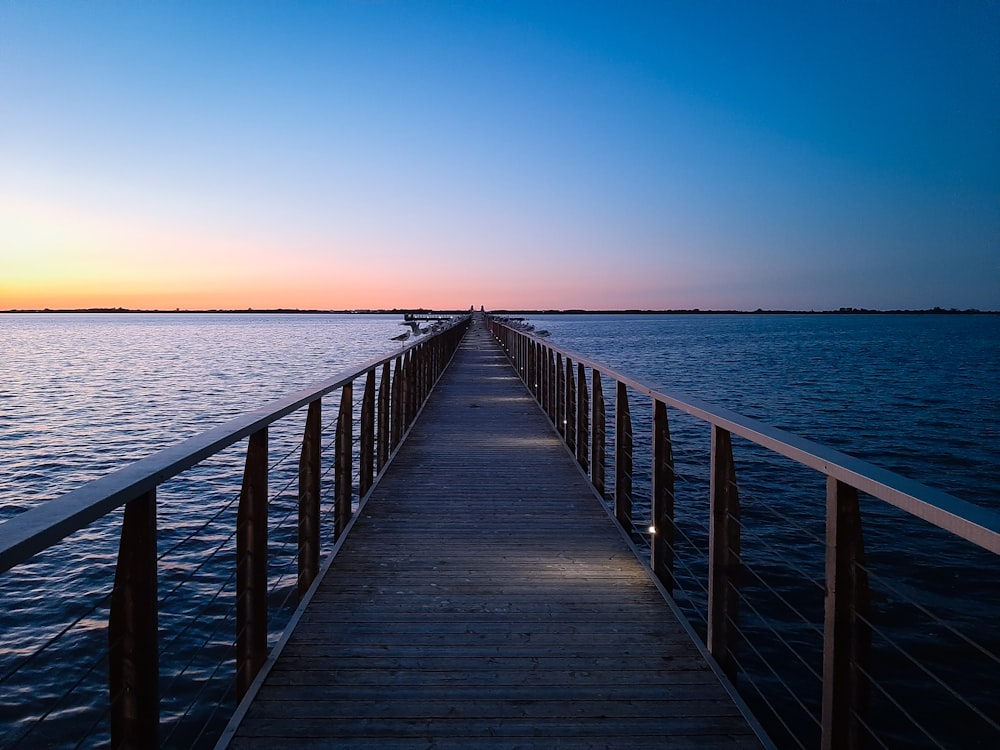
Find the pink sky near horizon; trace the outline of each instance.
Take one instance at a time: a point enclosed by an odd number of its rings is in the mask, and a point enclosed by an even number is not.
[[[99,277],[87,278],[83,272],[61,281],[49,277],[35,289],[29,285],[14,289],[0,283],[0,310],[113,308],[173,310],[236,309],[382,309],[405,308],[458,309],[482,305],[489,309],[660,309],[696,307],[706,299],[681,293],[668,298],[660,289],[643,294],[634,292],[644,282],[636,278],[625,296],[600,286],[588,288],[570,279],[560,283],[545,275],[527,279],[505,271],[475,275],[459,268],[438,273],[431,271],[402,277],[390,275],[380,278],[378,266],[352,270],[334,265],[327,268],[306,269],[303,274],[276,274],[273,268],[262,267],[253,272],[244,272],[239,280],[229,279],[218,285],[218,278],[192,272],[190,278],[174,277],[149,283],[147,276],[138,277],[121,274],[111,278]]]
[[[323,237],[291,231],[283,236],[242,226],[226,227],[217,221],[183,222],[156,213],[131,210],[122,215],[88,195],[58,201],[40,195],[32,198],[0,192],[0,226],[24,245],[43,249],[4,259],[0,282],[0,310],[112,308],[145,309],[382,309],[403,308],[460,309],[483,305],[490,309],[661,309],[696,307],[705,300],[694,273],[684,276],[682,263],[670,277],[650,276],[650,267],[618,263],[592,245],[584,252],[555,250],[558,238],[537,230],[514,234],[517,247],[508,248],[502,238],[487,239],[478,243],[461,233],[438,246],[438,229],[416,226],[412,235],[375,230],[365,233],[347,225]],[[566,234],[585,249],[589,239],[571,230]]]

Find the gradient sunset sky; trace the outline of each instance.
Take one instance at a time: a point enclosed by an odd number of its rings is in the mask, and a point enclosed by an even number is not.
[[[103,307],[163,308],[380,308],[384,307],[796,309],[970,307],[1000,310],[1000,3],[996,2],[483,2],[245,2],[0,0],[0,309]]]

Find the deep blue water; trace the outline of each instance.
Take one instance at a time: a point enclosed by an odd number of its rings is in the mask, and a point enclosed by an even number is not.
[[[529,322],[551,333],[550,340],[608,365],[673,396],[687,394],[801,435],[984,507],[1000,511],[1000,316],[884,315],[704,315],[649,316],[585,315],[536,317]],[[1000,640],[994,624],[1000,616],[1000,564],[995,556],[880,502],[862,497],[867,570],[871,579],[874,634],[872,638],[873,716],[881,741],[891,747],[996,747],[1000,741]],[[751,642],[780,674],[776,677],[747,646],[740,651],[757,684],[772,694],[783,720],[812,745],[817,729],[799,704],[815,712],[820,671],[825,487],[821,476],[736,439],[734,449],[742,510],[742,624]],[[676,495],[678,525],[685,536],[677,552],[692,562],[678,573],[684,588],[676,597],[703,634],[709,433],[704,423],[670,412],[679,481]],[[631,406],[636,437],[636,514],[648,513],[650,404],[636,397]],[[763,702],[742,676],[737,681],[755,711],[763,711]],[[787,747],[781,722],[768,721],[768,730]],[[783,680],[796,696],[781,698]]]
[[[896,315],[695,315],[651,316],[581,315],[531,318],[537,328],[549,330],[552,341],[615,367],[664,391],[685,393],[799,434],[980,504],[1000,509],[1000,464],[996,453],[1000,435],[1000,316]]]
[[[1000,465],[997,459],[1000,407],[1000,316],[579,315],[534,317],[530,322],[551,332],[551,340],[670,393],[686,393],[803,435],[978,504],[1000,510]],[[395,316],[229,315],[51,315],[0,315],[0,520],[156,450],[395,347],[400,320]],[[999,574],[995,559],[880,504],[865,503],[866,544],[872,570],[886,577],[875,594],[880,626],[891,640],[902,633],[908,649],[950,665],[965,694],[1000,694],[998,664],[951,645],[937,621],[922,622],[909,599],[949,614],[949,621],[1000,652],[991,624],[1000,613]],[[794,597],[806,620],[821,619],[822,539],[823,480],[740,444],[735,446],[744,518],[744,555],[780,594]],[[102,611],[86,614],[113,574],[115,517],[73,536],[65,546],[11,572],[0,583],[5,605],[0,615],[0,673],[82,611],[81,630],[100,641]],[[237,455],[210,463],[196,475],[163,488],[160,498],[161,552],[238,492],[240,465]],[[71,733],[100,719],[58,696],[77,671],[40,664],[27,683],[0,684],[0,746],[22,731],[26,706]],[[708,433],[701,424],[671,414],[679,472],[678,523],[688,528],[693,549],[703,540]],[[174,576],[205,577],[205,598],[219,587],[206,550],[225,549],[225,523],[175,554],[161,572],[161,598],[169,598]],[[757,605],[790,643],[801,644],[807,664],[815,661],[815,630],[763,599]],[[908,700],[926,689],[890,646],[877,648],[879,677],[898,685]],[[187,616],[210,621],[214,606],[188,593],[162,606],[161,630],[178,633]],[[219,666],[194,656],[167,666],[165,680],[197,687]],[[996,736],[975,729],[959,707],[944,735],[971,727],[949,746],[992,746]],[[215,643],[215,653],[225,653],[231,638],[226,626],[182,632],[181,641]],[[679,594],[697,629],[701,562],[691,562],[692,592]],[[768,656],[791,671],[793,685],[811,683],[779,648]],[[293,450],[298,426],[273,434],[276,456],[286,443]],[[648,425],[648,403],[632,406],[637,435]],[[922,746],[889,727],[890,747]],[[187,709],[167,698],[163,714],[178,721]],[[69,646],[69,653],[86,653],[93,643],[82,635]],[[745,613],[744,624],[755,638],[762,628],[754,612]],[[637,514],[642,512],[643,465],[637,465]],[[184,747],[191,739],[179,732],[170,743]],[[985,698],[986,710],[997,716],[997,699]],[[101,702],[100,679],[90,702]],[[276,583],[276,596],[289,587]]]

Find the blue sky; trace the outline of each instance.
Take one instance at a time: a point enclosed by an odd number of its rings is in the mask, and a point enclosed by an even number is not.
[[[990,2],[734,3],[302,2],[0,2],[0,309],[43,306],[210,307],[360,307],[727,308],[946,307],[1000,309],[1000,4]]]

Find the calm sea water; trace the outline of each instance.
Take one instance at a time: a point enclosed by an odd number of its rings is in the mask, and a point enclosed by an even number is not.
[[[884,315],[702,315],[651,316],[585,315],[532,318],[537,330],[549,330],[552,341],[603,362],[667,393],[691,395],[828,445],[981,506],[1000,511],[1000,316]],[[1000,616],[1000,565],[995,557],[884,504],[862,498],[866,554],[873,599],[872,678],[873,724],[887,747],[1000,747],[1000,638],[994,625]],[[784,724],[805,740],[805,747],[818,746],[817,728],[806,710],[818,714],[818,678],[821,668],[824,488],[822,477],[737,440],[733,442],[742,507],[743,602],[740,615],[747,642],[738,656],[754,677],[736,681],[757,714],[763,716],[770,701],[782,718],[764,723],[781,746],[799,746],[786,736]],[[704,633],[709,432],[703,423],[670,412],[679,479],[676,500],[681,539],[677,551],[691,561],[680,566],[678,600],[700,632]],[[650,404],[637,399],[632,406],[635,433],[647,441],[636,449],[637,514],[648,513]],[[955,630],[984,648],[969,646]]]
[[[0,317],[0,521],[254,408],[399,347],[391,338],[403,331],[400,316],[219,314],[7,314]],[[106,735],[106,638],[104,634],[121,511],[69,537],[65,542],[0,576],[0,747],[75,747],[80,736],[85,747],[98,746]],[[213,680],[214,675],[232,673],[232,594],[234,502],[239,493],[243,448],[238,444],[157,490],[161,651],[162,740],[170,747],[210,746],[233,706],[231,679]],[[273,602],[294,602],[294,504],[287,469],[280,467],[271,474],[270,547],[292,547],[283,560],[276,555],[269,566]],[[290,417],[269,430],[271,463],[294,450],[302,425]],[[284,621],[272,614],[272,643]]]
[[[827,444],[978,504],[1000,509],[1000,467],[997,460],[1000,407],[1000,316],[579,315],[534,317],[530,322],[551,332],[552,340],[668,392],[686,393]],[[399,346],[389,339],[401,331],[399,316],[253,315],[0,315],[0,520],[250,409]],[[996,561],[876,506],[867,540],[872,566],[892,572],[893,585],[953,612],[960,624],[996,646],[982,626],[1000,616]],[[57,624],[78,612],[114,572],[103,551],[113,547],[116,531],[111,520],[74,536],[64,554],[48,554],[0,580],[6,606],[0,614],[0,675]],[[798,543],[785,532],[767,532],[788,520],[807,536],[821,535],[823,489],[812,477],[775,491],[775,473],[786,477],[788,469],[750,451],[736,455],[748,526],[758,512],[759,558],[763,568],[785,566]],[[0,691],[0,723],[8,739],[23,729],[26,703],[78,732],[79,721],[100,722],[57,702],[68,673],[41,663],[28,684]],[[161,549],[223,499],[213,488],[220,479],[238,488],[238,469],[208,467],[201,477],[164,494],[161,507]],[[707,448],[706,431],[679,418],[675,430],[680,468],[691,463],[692,497],[700,493],[698,476]],[[913,631],[910,610],[885,594],[886,627]],[[192,659],[166,676],[198,683],[219,667]],[[160,626],[165,630],[195,610],[203,621],[212,611],[207,603],[201,610],[165,609]],[[197,631],[183,637],[229,649],[229,632]],[[170,564],[178,569],[200,569],[205,552],[196,548]],[[822,577],[822,551],[794,562],[810,575]],[[937,624],[918,631],[916,647],[934,650]],[[820,591],[801,606],[811,618],[823,604]],[[698,543],[698,502],[691,502],[693,543]],[[800,638],[799,627],[791,620],[781,626],[790,641]],[[981,692],[1000,683],[971,682],[966,691]],[[161,598],[170,587],[172,569],[163,571]],[[186,712],[166,701],[165,716]],[[889,656],[884,671],[902,674]],[[646,417],[635,407],[637,432]],[[954,746],[975,746],[975,736]],[[94,616],[93,632],[100,632],[100,616]],[[178,734],[174,745],[190,744]],[[209,534],[206,550],[218,541]],[[696,610],[698,592],[688,602]]]
[[[236,415],[398,347],[390,338],[406,330],[397,315],[115,314],[0,314],[0,445],[3,481],[0,485],[0,519],[65,492],[168,445],[222,423]]]
[[[552,341],[611,365],[662,390],[686,393],[839,449],[976,503],[1000,509],[1000,462],[997,453],[1000,435],[1000,316],[892,315],[696,315],[650,316],[582,315],[532,318],[536,327],[550,331]]]

